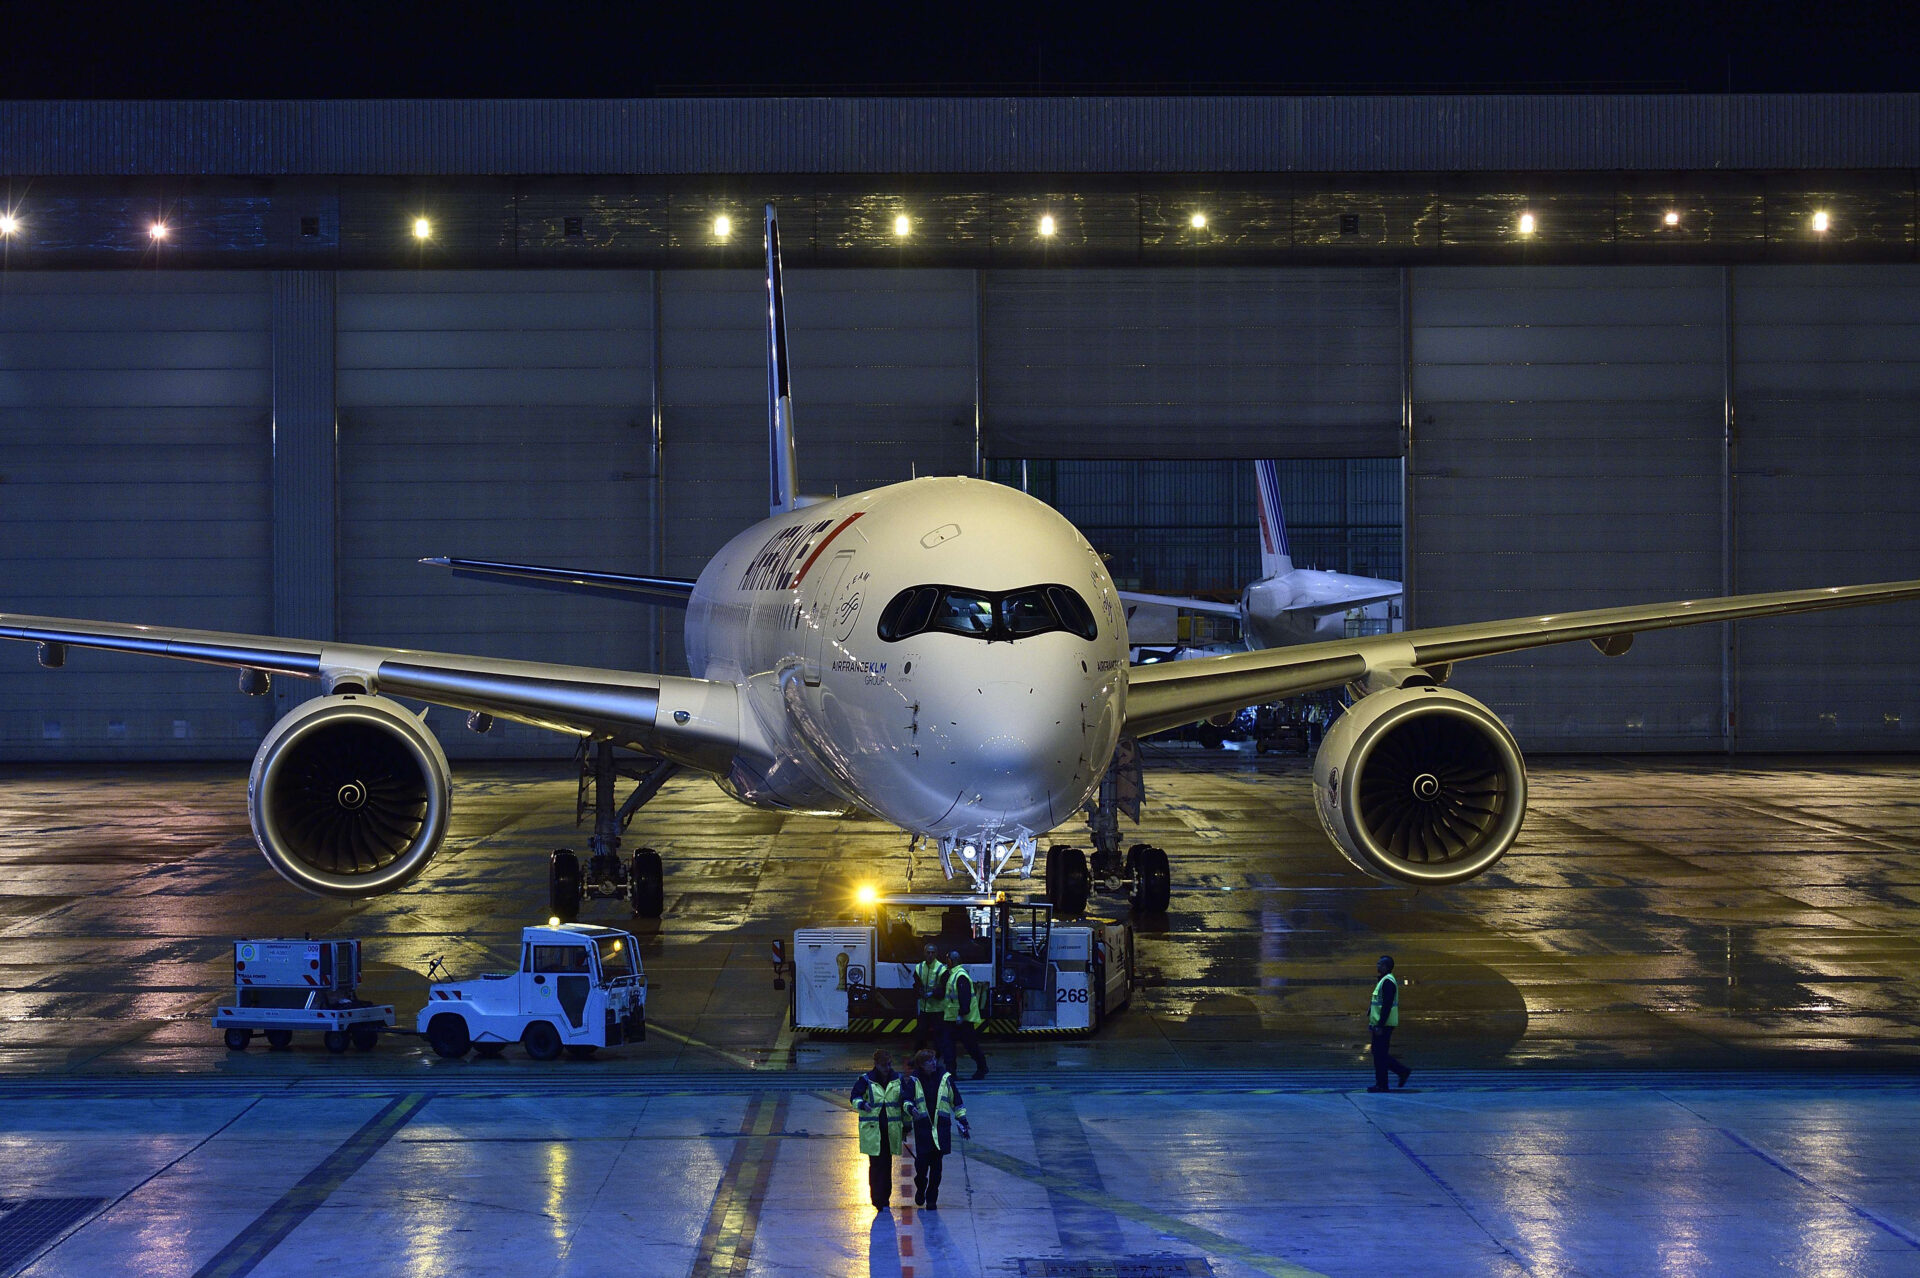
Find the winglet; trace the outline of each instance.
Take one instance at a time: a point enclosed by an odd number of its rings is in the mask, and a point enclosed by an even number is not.
[[[795,445],[792,416],[778,226],[775,209],[770,203],[765,210],[765,241],[768,299],[768,382],[771,513],[791,511],[799,504]]]

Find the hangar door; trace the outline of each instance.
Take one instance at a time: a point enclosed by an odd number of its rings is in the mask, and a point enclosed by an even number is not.
[[[343,640],[632,669],[652,668],[653,609],[643,605],[454,580],[445,571],[416,564],[421,556],[450,555],[637,572],[650,571],[652,291],[647,272],[342,272],[338,286],[339,540],[340,632]],[[467,756],[565,755],[573,743],[552,733],[501,722],[487,738],[466,732],[455,712],[436,710],[429,717],[450,754]]]
[[[1421,626],[1720,593],[1721,461],[1724,426],[1723,291],[1719,268],[1628,268],[1425,268],[1412,271],[1413,444],[1410,465],[1411,625]],[[1609,660],[1584,643],[1464,663],[1453,684],[1496,709],[1526,747],[1562,749],[1692,749],[1721,744],[1722,628],[1699,627],[1640,636],[1630,654]]]
[[[1379,457],[1400,455],[1402,357],[1399,276],[1393,269],[988,270],[983,276],[985,353],[985,453],[995,458],[1240,458]]]
[[[1734,273],[1737,452],[1735,583],[1744,592],[1920,577],[1920,280],[1920,267],[1888,265],[1867,267],[1740,267]],[[1905,604],[1743,624],[1738,633],[1737,737],[1743,749],[1912,749],[1920,734],[1920,689],[1913,636],[1920,628],[1920,605]]]
[[[9,271],[0,283],[0,577],[8,610],[246,632],[266,632],[272,616],[269,516],[271,437],[270,276],[263,272],[159,272],[41,273]],[[30,646],[9,643],[0,657],[0,755],[11,760],[250,757],[271,717],[269,699],[241,696],[229,671],[76,650],[63,671],[41,671]]]
[[[970,473],[973,462],[975,298],[972,271],[838,270],[787,272],[785,288],[800,485],[809,494],[849,493],[921,475]],[[669,572],[691,575],[732,536],[769,513],[764,276],[756,272],[682,272],[662,272],[662,405]],[[676,673],[684,668],[677,617],[667,636],[669,665]]]

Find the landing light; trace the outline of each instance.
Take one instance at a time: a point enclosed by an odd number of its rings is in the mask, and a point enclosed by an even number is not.
[[[1205,212],[1194,212],[1190,219],[1190,224],[1193,229],[1204,229],[1207,225],[1207,218]]]
[[[1040,217],[1039,232],[1043,237],[1050,237],[1055,234],[1056,226],[1055,220],[1051,214]]]
[[[978,851],[975,846],[971,844],[963,845],[962,852],[963,859],[970,862],[975,860],[978,855]]]
[[[856,890],[855,896],[858,903],[864,906],[876,904],[877,900],[877,890],[872,884],[861,884]]]
[[[1532,213],[1523,213],[1520,217],[1518,223],[1518,231],[1522,236],[1534,234],[1536,229],[1536,219]]]
[[[732,226],[730,217],[723,215],[715,217],[713,225],[713,232],[716,238],[724,239],[730,236]]]
[[[423,240],[430,238],[432,231],[431,221],[426,217],[422,216],[414,219],[412,223],[412,234],[416,239]]]
[[[1811,223],[1812,230],[1818,234],[1825,234],[1830,229],[1830,217],[1827,211],[1821,210],[1813,213]]]
[[[902,214],[896,216],[893,223],[893,232],[898,237],[905,237],[909,235],[911,228],[911,221],[906,215]]]

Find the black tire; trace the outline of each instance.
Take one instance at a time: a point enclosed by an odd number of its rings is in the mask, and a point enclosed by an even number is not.
[[[265,1031],[265,1037],[271,1050],[287,1050],[291,1046],[293,1035],[291,1030],[281,1029]]]
[[[559,918],[562,923],[577,922],[581,901],[581,881],[578,857],[571,849],[561,848],[551,852],[549,870],[549,905],[551,915]]]
[[[523,1033],[522,1044],[529,1058],[540,1061],[549,1061],[559,1057],[563,1043],[560,1033],[551,1022],[538,1020],[530,1023]]]
[[[1056,915],[1069,918],[1079,917],[1084,914],[1091,889],[1091,883],[1085,853],[1077,847],[1055,847],[1048,850],[1048,899],[1054,907]]]
[[[660,918],[664,911],[664,869],[661,857],[655,849],[643,847],[635,851],[630,864],[628,878],[629,900],[635,917]]]
[[[323,1033],[323,1044],[328,1052],[336,1054],[344,1053],[347,1049],[349,1042],[348,1034],[342,1030],[328,1030]]]
[[[1201,746],[1208,750],[1218,750],[1223,747],[1225,740],[1225,731],[1218,726],[1210,723],[1203,723],[1198,729],[1196,735]]]
[[[473,1043],[472,1049],[477,1059],[499,1059],[504,1051],[507,1044],[500,1042],[486,1042],[482,1043]]]
[[[231,1051],[243,1051],[247,1049],[252,1037],[252,1030],[230,1028],[225,1031],[224,1038],[226,1047]]]
[[[592,1058],[597,1050],[597,1046],[588,1044],[586,1045],[568,1045],[565,1050],[570,1059],[582,1061]]]
[[[361,1051],[372,1051],[378,1043],[378,1032],[376,1028],[370,1025],[356,1025],[351,1028],[349,1033],[352,1044],[355,1049]]]
[[[427,1029],[428,1043],[437,1055],[451,1059],[463,1057],[469,1049],[471,1043],[469,1030],[464,1017],[456,1013],[442,1013],[432,1018]]]
[[[1170,869],[1167,855],[1163,849],[1147,845],[1136,845],[1129,857],[1132,876],[1130,902],[1136,914],[1158,914],[1166,912],[1170,903]]]

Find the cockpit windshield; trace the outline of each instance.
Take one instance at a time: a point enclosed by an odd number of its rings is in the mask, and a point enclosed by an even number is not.
[[[1090,641],[1097,637],[1097,627],[1091,610],[1075,590],[1060,584],[1044,584],[1003,592],[989,592],[944,585],[923,585],[903,590],[887,605],[878,623],[878,635],[889,643],[925,632],[943,632],[986,640],[1013,641],[1052,631],[1065,631]]]

